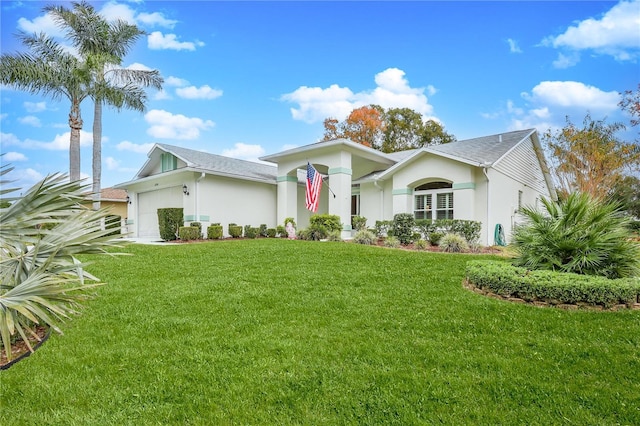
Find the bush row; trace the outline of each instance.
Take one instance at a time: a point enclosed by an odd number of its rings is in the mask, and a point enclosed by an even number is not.
[[[472,260],[467,263],[466,272],[467,280],[476,287],[502,296],[519,298],[529,302],[538,301],[554,304],[580,304],[599,305],[608,308],[618,304],[629,304],[640,303],[640,279],[636,278],[609,279],[604,277],[583,275],[542,270],[531,271],[521,267],[517,267],[505,262],[480,260]]]
[[[440,219],[436,220],[424,219],[415,220],[412,214],[406,213],[403,213],[394,215],[394,220],[386,221],[375,221],[375,232],[378,237],[389,236],[394,236],[398,238],[402,244],[408,244],[423,239],[430,242],[433,245],[439,245],[442,237],[448,234],[455,234],[463,237],[466,242],[470,244],[474,244],[480,239],[481,227],[481,222],[476,221],[453,219]]]

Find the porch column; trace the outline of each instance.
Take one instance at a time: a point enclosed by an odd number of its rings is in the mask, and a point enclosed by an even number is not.
[[[329,204],[328,206],[329,214],[339,216],[340,220],[343,225],[342,238],[350,238],[352,229],[351,224],[351,189],[352,181],[351,154],[347,152],[341,152],[340,157],[340,164],[328,169],[329,180],[328,184],[335,195],[329,193]]]
[[[277,177],[277,225],[284,225],[284,220],[288,217],[293,217],[297,221],[297,186],[298,182],[297,175],[297,170],[294,170],[286,175]]]

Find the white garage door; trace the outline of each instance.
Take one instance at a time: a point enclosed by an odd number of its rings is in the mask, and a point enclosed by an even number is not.
[[[183,195],[181,186],[167,188],[139,194],[138,199],[138,236],[142,238],[160,238],[157,213],[158,208],[178,208],[183,207],[182,202]]]

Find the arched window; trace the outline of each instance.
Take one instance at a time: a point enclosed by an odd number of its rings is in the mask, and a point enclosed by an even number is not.
[[[414,189],[414,217],[417,219],[429,219],[433,220],[440,219],[453,219],[454,215],[454,211],[452,183],[441,181],[430,182],[420,185]]]

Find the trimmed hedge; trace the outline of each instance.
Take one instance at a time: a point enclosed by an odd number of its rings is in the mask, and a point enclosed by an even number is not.
[[[177,239],[179,227],[184,226],[184,219],[183,208],[161,208],[157,210],[158,217],[159,231],[161,239],[165,241],[172,241]]]
[[[210,239],[221,239],[223,236],[223,227],[220,225],[210,225],[207,229],[207,238]]]
[[[640,278],[610,279],[603,277],[539,270],[532,271],[503,262],[482,260],[472,260],[467,263],[466,272],[467,280],[476,287],[502,296],[519,298],[529,302],[536,301],[546,302],[552,304],[581,304],[598,305],[609,308],[615,305],[640,303]]]
[[[184,241],[197,240],[201,238],[201,232],[199,227],[195,226],[181,226],[178,233],[180,240]]]

